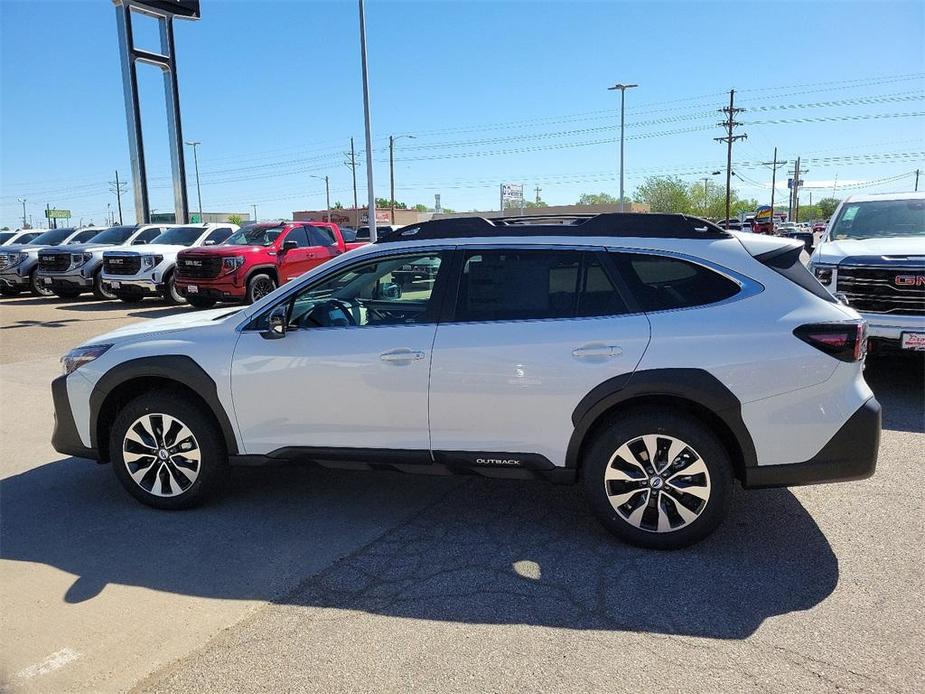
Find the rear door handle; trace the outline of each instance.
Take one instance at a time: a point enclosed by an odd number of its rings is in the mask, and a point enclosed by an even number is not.
[[[410,362],[424,359],[426,354],[422,351],[413,350],[406,348],[401,348],[385,352],[380,354],[380,360],[388,362]]]
[[[617,357],[622,355],[623,351],[621,347],[617,345],[598,343],[594,343],[581,346],[572,351],[572,355],[577,358],[604,357],[604,358]]]

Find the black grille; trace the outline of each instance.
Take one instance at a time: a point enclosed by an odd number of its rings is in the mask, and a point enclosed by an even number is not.
[[[177,273],[179,277],[196,279],[211,278],[218,276],[222,266],[222,256],[200,255],[194,256],[182,257],[178,260],[177,269]]]
[[[844,294],[850,306],[862,312],[894,314],[925,315],[925,268],[891,269],[840,267],[837,271],[837,291]]]
[[[55,272],[60,272],[65,271],[70,267],[71,261],[71,254],[67,253],[39,253],[39,266],[41,270]]]
[[[105,273],[113,275],[132,275],[137,274],[140,269],[141,261],[140,256],[104,256],[103,264]]]

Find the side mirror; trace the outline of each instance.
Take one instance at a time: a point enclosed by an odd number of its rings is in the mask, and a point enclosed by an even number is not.
[[[294,240],[287,240],[283,242],[282,251],[285,252],[298,248],[298,243]]]
[[[402,295],[401,287],[395,283],[385,283],[383,284],[377,284],[376,290],[374,292],[374,299],[386,300],[391,299],[400,299]]]
[[[285,305],[281,305],[274,308],[269,315],[268,320],[268,328],[260,334],[266,339],[279,339],[285,337],[287,330],[287,310]]]

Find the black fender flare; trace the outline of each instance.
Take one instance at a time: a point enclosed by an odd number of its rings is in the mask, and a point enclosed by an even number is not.
[[[572,418],[574,428],[566,453],[566,468],[579,467],[581,448],[585,438],[602,415],[618,405],[639,398],[664,396],[678,398],[691,402],[705,409],[722,422],[732,435],[742,454],[742,464],[746,467],[757,466],[757,456],[752,438],[742,418],[740,400],[714,376],[705,370],[693,368],[667,368],[637,371],[631,374],[624,374],[604,381],[585,395],[573,411]]]
[[[229,456],[238,454],[237,442],[231,422],[218,396],[216,383],[201,366],[188,355],[159,355],[128,360],[115,366],[104,374],[93,387],[89,400],[90,410],[90,426],[91,448],[100,450],[100,442],[97,441],[98,417],[104,403],[111,392],[121,385],[133,379],[149,377],[161,378],[175,382],[189,388],[202,398],[211,411],[219,425]]]

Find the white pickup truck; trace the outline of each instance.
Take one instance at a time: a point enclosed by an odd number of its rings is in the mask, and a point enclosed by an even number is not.
[[[147,296],[157,296],[172,304],[184,303],[185,299],[178,293],[175,284],[175,271],[178,253],[186,248],[197,246],[209,246],[221,244],[233,233],[239,229],[238,225],[227,223],[191,224],[170,228],[144,247],[130,246],[111,249],[103,253],[102,280],[108,290],[127,303],[142,301]]]
[[[912,351],[925,351],[925,192],[851,196],[842,202],[833,215],[822,240],[810,258],[809,267],[818,280],[843,302],[855,309],[867,320],[871,351],[897,348]]]

